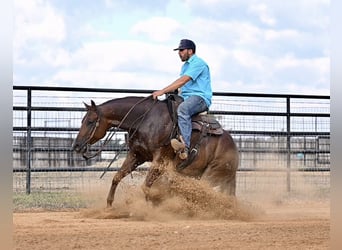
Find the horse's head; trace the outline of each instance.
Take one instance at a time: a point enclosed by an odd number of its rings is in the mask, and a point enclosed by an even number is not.
[[[107,129],[107,125],[103,118],[99,109],[95,104],[93,100],[91,100],[91,106],[84,103],[87,111],[86,115],[83,117],[81,126],[78,134],[71,148],[78,153],[82,153],[85,158],[89,158],[86,156],[87,150],[91,144],[93,144],[105,136]]]

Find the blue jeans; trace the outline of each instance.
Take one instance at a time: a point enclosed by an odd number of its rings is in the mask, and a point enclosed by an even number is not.
[[[207,110],[208,109],[207,105],[205,101],[202,97],[198,96],[190,96],[179,105],[177,110],[178,118],[178,124],[180,131],[181,134],[184,140],[186,147],[190,148],[190,144],[191,134],[192,130],[191,117],[196,114]]]

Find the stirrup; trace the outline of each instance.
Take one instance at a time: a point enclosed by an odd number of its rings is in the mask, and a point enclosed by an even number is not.
[[[183,161],[178,165],[176,167],[177,170],[180,171],[187,167],[188,166],[193,162],[196,157],[198,153],[198,150],[196,148],[192,148],[189,153],[187,159]]]

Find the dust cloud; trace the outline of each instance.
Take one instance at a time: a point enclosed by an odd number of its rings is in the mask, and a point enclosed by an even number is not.
[[[261,209],[254,206],[250,203],[243,201],[239,201],[238,198],[229,196],[216,191],[204,181],[181,175],[174,171],[172,167],[165,167],[165,172],[149,189],[145,188],[142,183],[139,185],[125,185],[117,191],[112,208],[103,208],[103,203],[92,208],[83,209],[80,213],[81,217],[101,219],[121,219],[145,221],[165,221],[194,219],[209,220],[236,220],[249,221],[263,213]],[[148,194],[149,199],[147,201],[145,194]],[[104,197],[103,192],[100,196]]]

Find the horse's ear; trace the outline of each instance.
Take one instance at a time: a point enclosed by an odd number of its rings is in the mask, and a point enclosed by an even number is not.
[[[95,111],[96,111],[96,105],[94,101],[92,99],[91,102],[91,109]]]
[[[90,106],[84,102],[83,102],[87,110],[91,109],[90,108]]]
[[[91,105],[89,105],[84,102],[83,102],[87,110],[92,110],[96,111],[96,105],[94,101],[92,99],[91,101]]]

